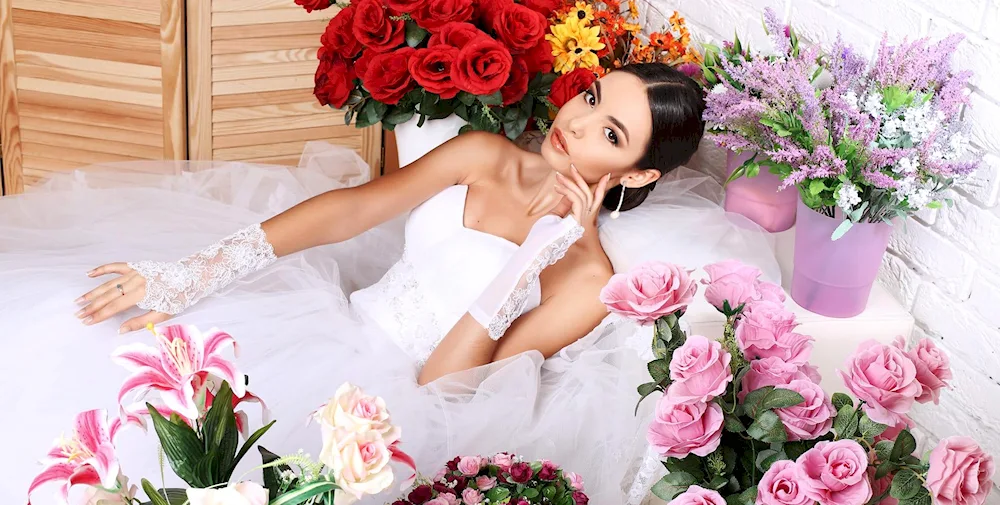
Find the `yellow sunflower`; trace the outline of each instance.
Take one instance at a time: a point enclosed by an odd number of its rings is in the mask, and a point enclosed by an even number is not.
[[[589,27],[576,22],[568,22],[554,25],[550,28],[551,34],[547,34],[546,39],[552,44],[552,53],[555,57],[554,66],[555,71],[559,73],[567,73],[579,67],[591,68],[599,65],[599,59],[596,53],[606,46],[600,39],[600,26]]]
[[[639,17],[638,5],[635,0],[629,0],[628,2],[629,14],[631,19],[635,19]]]
[[[594,11],[591,5],[582,1],[578,1],[572,9],[566,13],[563,21],[566,23],[576,23],[581,24],[584,26],[589,26],[594,19]]]

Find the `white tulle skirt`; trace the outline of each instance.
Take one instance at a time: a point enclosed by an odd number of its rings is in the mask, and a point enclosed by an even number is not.
[[[402,448],[416,458],[419,472],[430,477],[452,456],[510,451],[532,459],[545,458],[582,475],[593,504],[630,503],[649,489],[632,488],[638,472],[648,480],[656,465],[638,471],[646,451],[645,432],[652,401],[635,415],[636,386],[646,380],[644,352],[652,332],[611,316],[594,332],[546,361],[537,353],[529,353],[417,387],[415,363],[373,325],[364,323],[350,308],[348,293],[375,282],[401,256],[403,216],[349,241],[294,254],[200,302],[170,322],[220,328],[234,336],[241,348],[237,364],[249,378],[249,389],[265,401],[277,422],[260,443],[272,452],[320,454],[319,428],[306,425],[307,416],[347,380],[384,399],[403,434]],[[109,359],[114,349],[129,342],[153,342],[146,331],[117,335],[118,326],[141,311],[136,309],[89,328],[74,317],[76,298],[107,279],[90,279],[85,273],[97,265],[117,261],[179,259],[248,224],[261,221],[309,197],[334,188],[360,184],[367,179],[368,168],[352,151],[311,143],[298,168],[212,162],[155,162],[101,166],[58,176],[24,195],[0,198],[0,337],[3,341],[0,398],[4,458],[0,459],[0,503],[25,503],[28,484],[42,467],[37,464],[60,434],[69,433],[75,413],[101,407],[114,413],[116,393],[127,373]],[[695,266],[742,251],[759,251],[755,262],[773,279],[778,272],[766,237],[757,230],[726,219],[711,198],[693,190],[702,180],[690,179],[652,193],[661,196],[659,214],[625,213],[614,227],[602,227],[602,240],[617,268],[654,255]],[[141,477],[162,484],[155,433],[130,428],[119,435],[118,452],[124,473],[136,484]],[[233,477],[259,480],[257,451],[251,451]],[[362,503],[386,503],[400,493],[396,487]],[[249,405],[251,429],[261,426],[258,407]],[[36,505],[54,502],[44,489],[33,498]],[[184,486],[166,467],[166,487]]]

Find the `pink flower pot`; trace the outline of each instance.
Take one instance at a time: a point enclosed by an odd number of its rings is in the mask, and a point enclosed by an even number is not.
[[[830,317],[845,318],[860,314],[866,308],[871,290],[877,276],[889,240],[891,229],[887,223],[855,223],[849,231],[836,241],[831,240],[831,236],[843,219],[838,211],[838,218],[830,218],[807,207],[799,201],[795,228],[794,257],[791,291],[791,298],[802,307],[811,312]]]
[[[794,187],[778,190],[781,179],[772,173],[765,167],[761,167],[759,174],[754,177],[741,177],[728,184],[725,191],[724,210],[743,215],[769,232],[779,232],[787,230],[795,224],[796,206],[798,199],[798,192]],[[738,154],[729,149],[727,153],[727,176],[753,155],[752,151]]]

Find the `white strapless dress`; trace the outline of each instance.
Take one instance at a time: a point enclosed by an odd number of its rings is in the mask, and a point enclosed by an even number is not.
[[[652,401],[635,416],[636,386],[646,379],[645,355],[651,331],[610,316],[592,333],[546,361],[535,351],[419,386],[414,381],[420,366],[517,248],[516,243],[463,226],[466,186],[453,186],[430,199],[408,214],[346,242],[293,254],[203,300],[170,321],[223,330],[233,335],[242,350],[236,362],[250,380],[248,388],[266,402],[277,422],[260,443],[277,454],[320,452],[319,429],[304,425],[308,414],[347,380],[384,399],[403,434],[402,449],[414,456],[420,472],[430,477],[453,456],[510,451],[535,459],[545,458],[582,475],[593,504],[638,503],[658,469],[654,459],[646,460],[645,429]],[[311,196],[330,189],[364,183],[369,168],[350,150],[312,143],[295,169],[234,163],[143,163],[98,167],[56,177],[28,194],[0,199],[0,335],[3,339],[0,431],[4,439],[0,473],[0,503],[25,503],[27,485],[41,467],[37,463],[78,412],[101,407],[114,412],[116,393],[127,373],[108,358],[116,347],[136,341],[152,342],[149,332],[116,335],[118,326],[139,309],[88,328],[75,319],[73,299],[107,279],[88,279],[87,270],[112,261],[177,260],[249,224],[259,222]],[[772,280],[778,271],[765,235],[729,218],[695,189],[702,181],[663,182],[651,202],[658,219],[633,210],[600,233],[617,269],[654,256],[694,267],[736,255],[761,267]],[[143,477],[160,484],[155,434],[125,429],[117,441],[123,471],[134,483]],[[253,450],[234,473],[234,480],[259,463]],[[386,503],[400,492],[395,488],[361,503]],[[540,304],[538,289],[529,295],[528,310]],[[50,497],[43,488],[32,503],[45,505]],[[167,469],[167,487],[182,485]],[[251,430],[261,425],[250,405]]]

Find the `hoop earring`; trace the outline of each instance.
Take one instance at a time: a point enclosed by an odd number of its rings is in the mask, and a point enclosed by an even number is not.
[[[622,188],[620,194],[620,198],[616,210],[611,213],[610,216],[611,219],[617,219],[620,215],[621,208],[623,204],[624,196],[626,187],[622,185]]]

